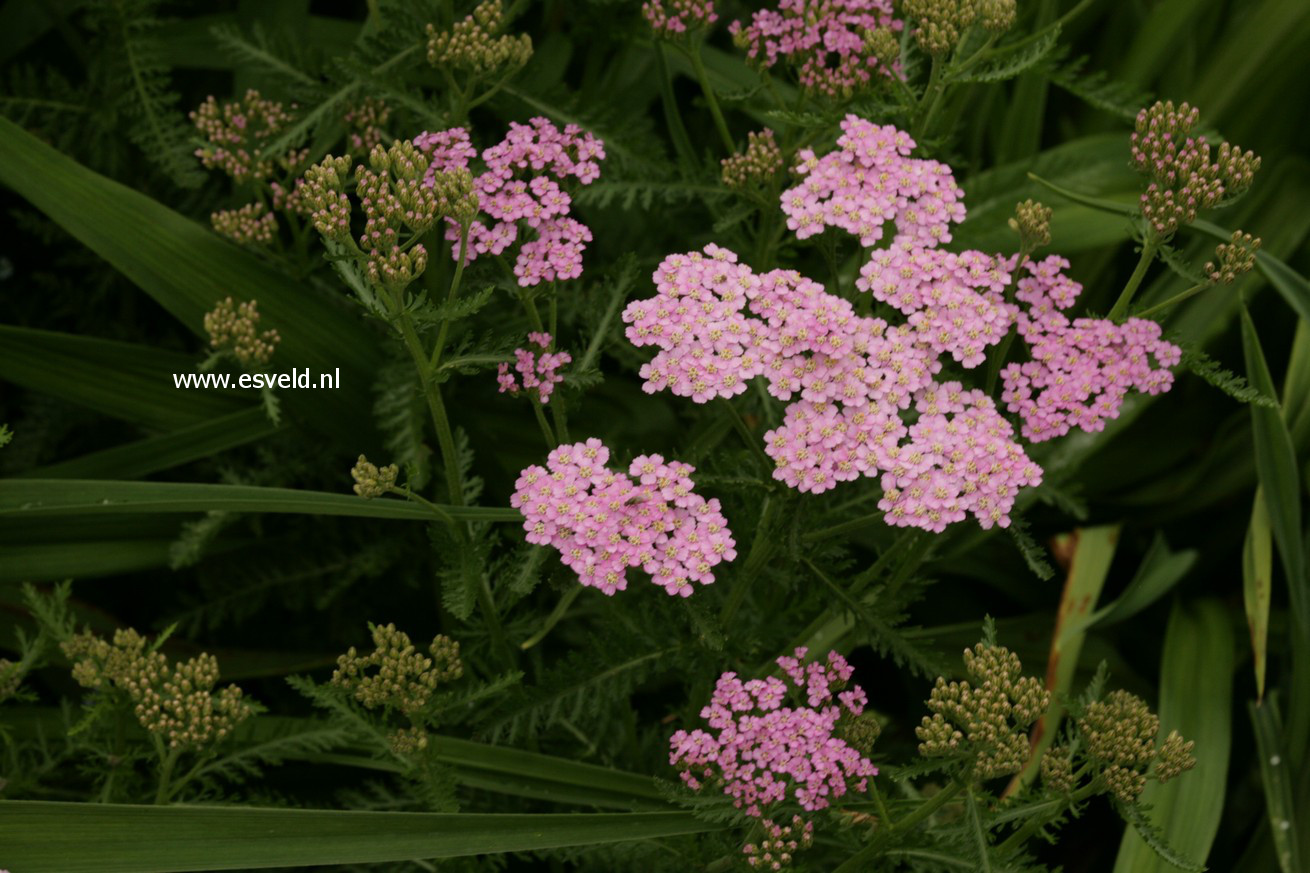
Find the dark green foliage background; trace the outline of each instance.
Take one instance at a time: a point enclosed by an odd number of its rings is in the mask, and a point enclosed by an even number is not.
[[[1157,705],[1163,630],[1173,610],[1209,601],[1226,608],[1239,653],[1231,685],[1233,732],[1221,823],[1208,864],[1212,870],[1275,870],[1248,702],[1256,697],[1243,604],[1241,553],[1257,477],[1249,407],[1182,370],[1177,385],[1095,439],[1077,436],[1034,453],[1039,462],[1077,451],[1022,515],[1056,577],[1039,579],[1012,537],[964,523],[931,543],[931,560],[872,616],[858,616],[842,645],[887,727],[877,749],[881,762],[909,764],[932,675],[953,671],[988,613],[1031,673],[1042,674],[1060,599],[1063,569],[1046,548],[1052,537],[1084,525],[1123,524],[1102,603],[1122,593],[1157,538],[1196,559],[1169,593],[1128,620],[1088,635],[1075,688],[1106,660],[1113,681]],[[1052,251],[1069,256],[1090,312],[1106,312],[1135,264],[1127,219],[1067,202],[1026,178],[1029,171],[1086,194],[1132,203],[1139,183],[1127,165],[1132,114],[1158,96],[1199,105],[1206,126],[1265,159],[1251,194],[1212,221],[1251,232],[1302,276],[1310,271],[1310,163],[1303,115],[1310,100],[1310,6],[1297,0],[1095,0],[1061,32],[1059,47],[1015,80],[967,86],[950,101],[925,151],[953,166],[970,210],[956,244],[1012,251],[1006,220],[1017,201],[1036,196],[1056,208]],[[235,513],[0,519],[0,648],[17,649],[16,629],[32,627],[17,583],[51,584],[72,576],[76,617],[102,633],[122,625],[155,632],[176,623],[169,654],[215,653],[225,675],[280,718],[312,714],[286,675],[325,677],[340,651],[367,643],[366,621],[396,623],[417,640],[443,631],[463,643],[473,684],[505,676],[477,617],[458,622],[441,590],[450,547],[439,526],[373,519]],[[520,2],[512,29],[532,34],[536,52],[526,71],[472,115],[475,144],[494,143],[508,122],[540,114],[581,124],[606,141],[601,180],[577,196],[577,212],[594,233],[582,279],[563,286],[560,336],[576,360],[600,327],[598,369],[564,388],[574,439],[599,436],[623,458],[656,451],[696,464],[700,491],[720,497],[744,558],[757,529],[767,473],[718,409],[641,391],[636,369],[645,359],[603,315],[619,295],[649,296],[649,273],[663,256],[715,243],[750,252],[754,221],[716,178],[721,147],[691,70],[674,65],[674,93],[702,164],[679,168],[665,127],[656,57],[635,2]],[[423,65],[376,77],[368,72],[421,32],[422,10],[323,2],[92,3],[8,0],[0,8],[1,112],[78,162],[206,225],[210,211],[243,203],[220,174],[201,172],[184,113],[209,95],[238,96],[248,87],[310,107],[351,81],[397,108],[387,132],[401,139],[440,125],[440,78]],[[522,676],[462,712],[447,733],[673,780],[665,740],[677,726],[692,726],[720,671],[753,669],[776,656],[835,599],[811,568],[843,582],[857,575],[899,538],[876,521],[816,542],[805,535],[874,511],[878,490],[865,481],[815,497],[780,493],[777,522],[764,533],[778,543],[730,624],[717,619],[741,572],[741,560],[684,603],[641,581],[613,599],[586,590],[555,630],[514,665]],[[398,445],[420,460],[435,450],[415,402],[406,360],[381,324],[366,323],[377,372],[352,371],[354,405],[316,416],[287,391],[284,426],[255,440],[149,476],[154,481],[238,484],[348,493],[353,459],[393,460]],[[16,193],[4,190],[0,330],[19,327],[132,343],[176,354],[158,359],[164,385],[175,361],[198,362],[205,352],[192,330]],[[184,417],[163,398],[153,413],[118,418],[74,397],[41,362],[51,349],[0,333],[0,418],[16,435],[0,453],[0,476],[42,478],[52,465],[173,429]],[[483,505],[506,507],[517,471],[545,455],[527,405],[498,394],[485,368],[444,384],[453,421],[466,432]],[[366,768],[287,762],[243,783],[219,783],[195,799],[322,808],[432,810],[433,803],[411,784]],[[516,525],[501,525],[487,544],[494,587],[511,641],[529,638],[574,581],[554,557],[523,546]],[[689,870],[735,849],[730,836],[625,845],[516,855],[470,869]],[[1245,373],[1237,289],[1218,287],[1169,315],[1165,332],[1237,373]],[[1111,870],[1123,823],[1100,801],[1034,855],[1069,872]],[[96,800],[94,761],[46,769],[14,755],[0,763],[0,799]],[[750,72],[720,26],[706,56],[735,138],[768,124]],[[1298,318],[1286,299],[1255,274],[1240,285],[1280,391]],[[468,351],[507,353],[530,327],[514,298],[500,290],[458,333]],[[56,663],[26,680],[40,700],[0,708],[0,721],[19,738],[82,692]],[[314,245],[307,260],[279,262],[316,304],[362,321]],[[463,786],[456,791],[461,812],[558,812],[584,808]],[[1276,564],[1269,648],[1270,688],[1288,681],[1287,590]],[[821,280],[828,270],[817,246],[787,243],[775,259]],[[1066,0],[1020,0],[1021,26],[1032,30],[1074,6]],[[1164,301],[1189,283],[1157,265],[1141,300]],[[1180,257],[1201,265],[1216,241],[1194,232],[1179,236]],[[340,128],[314,130],[315,147],[339,150]],[[1310,445],[1304,427],[1297,448],[1302,493]],[[144,48],[126,68],[123,29]],[[1229,676],[1212,676],[1215,699],[1228,699]],[[1310,822],[1310,794],[1302,777],[1298,807]],[[476,263],[466,289],[493,281]],[[736,2],[719,11],[724,22],[749,12]],[[107,468],[79,478],[136,478]],[[244,394],[213,414],[251,406]],[[266,320],[287,338],[300,327]],[[747,404],[751,427],[766,413]],[[148,239],[149,226],[118,229]],[[450,270],[443,252],[431,269]]]

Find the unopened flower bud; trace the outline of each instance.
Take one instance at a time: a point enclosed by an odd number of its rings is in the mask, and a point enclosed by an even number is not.
[[[263,203],[254,202],[234,210],[222,210],[211,213],[211,224],[216,232],[242,245],[254,246],[271,244],[276,233],[277,223],[273,214],[267,210]]]
[[[427,55],[429,63],[435,66],[481,75],[522,68],[532,56],[532,42],[530,36],[501,34],[504,24],[504,10],[500,0],[487,0],[475,8],[472,14],[457,22],[447,31],[438,31],[434,25],[428,24],[426,30],[428,38]]]
[[[1048,245],[1051,241],[1050,222],[1053,211],[1039,202],[1030,199],[1016,205],[1016,215],[1008,220],[1009,226],[1018,233],[1020,240],[1020,252],[1030,253],[1041,247]]]
[[[754,184],[765,184],[774,178],[783,169],[783,155],[775,140],[773,131],[767,128],[761,131],[748,133],[748,146],[745,152],[740,152],[722,160],[722,179],[728,188],[741,189]]]
[[[1177,731],[1172,730],[1159,750],[1155,771],[1158,779],[1163,783],[1195,767],[1197,761],[1192,752],[1195,745],[1194,741],[1185,741]]]
[[[399,471],[397,465],[393,464],[379,468],[367,460],[362,453],[351,471],[351,475],[355,482],[353,489],[359,496],[369,499],[379,497],[388,492],[390,488],[394,487]]]
[[[999,34],[1006,32],[1012,27],[1016,16],[1016,0],[980,0],[978,7],[978,14],[980,22],[983,28],[990,33]]]
[[[243,367],[261,367],[268,364],[280,340],[277,330],[257,331],[260,318],[255,300],[236,304],[232,297],[227,297],[204,317],[203,324],[210,338],[210,346],[216,350],[231,352]]]
[[[1073,770],[1070,749],[1064,746],[1052,746],[1043,754],[1040,765],[1041,776],[1043,784],[1052,791],[1058,793],[1069,793],[1073,787]]]
[[[1216,250],[1216,262],[1207,262],[1205,270],[1212,283],[1233,284],[1237,278],[1252,270],[1256,264],[1256,256],[1261,246],[1261,240],[1239,230],[1233,233],[1230,243],[1217,245]]]

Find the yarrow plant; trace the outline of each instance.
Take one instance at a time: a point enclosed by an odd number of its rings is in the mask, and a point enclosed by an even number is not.
[[[642,12],[655,34],[668,38],[679,37],[709,26],[718,20],[713,0],[647,0],[642,6]]]
[[[518,250],[513,271],[519,286],[528,287],[547,281],[574,279],[582,274],[582,254],[593,235],[589,229],[570,215],[571,197],[560,184],[572,179],[585,186],[600,177],[599,161],[606,157],[602,141],[573,124],[560,129],[546,118],[535,117],[526,124],[512,123],[504,140],[483,150],[480,156],[486,169],[474,176],[473,183],[482,214],[464,228],[456,221],[448,221],[446,235],[456,259],[461,251],[469,262],[483,255],[499,255],[517,243]],[[456,128],[445,131],[419,134],[413,144],[431,159],[430,183],[436,173],[470,169],[470,162],[477,154],[465,129]],[[534,238],[520,239],[522,226],[532,230]]]
[[[548,403],[555,386],[564,379],[557,371],[560,367],[571,362],[572,358],[567,352],[548,352],[552,342],[551,334],[533,332],[528,334],[528,342],[541,350],[515,349],[514,373],[510,371],[510,363],[499,364],[497,380],[500,392],[516,394],[521,391],[534,393],[536,401],[542,404]]]
[[[554,547],[582,584],[610,595],[627,588],[629,568],[639,568],[670,595],[690,597],[695,586],[714,583],[713,567],[736,556],[735,543],[716,498],[705,499],[694,492],[693,466],[654,455],[636,456],[629,466],[627,475],[608,469],[610,450],[595,438],[552,450],[545,468],[534,464],[521,472],[510,504],[522,511],[528,543]]]
[[[864,794],[879,769],[840,736],[842,723],[860,718],[868,701],[862,687],[848,684],[854,670],[840,654],[830,651],[825,661],[804,662],[808,650],[799,647],[792,655],[776,659],[783,675],[744,681],[731,671],[719,677],[711,701],[700,713],[710,729],[679,730],[670,737],[670,764],[681,768],[680,778],[693,791],[719,790],[750,818],[761,819],[772,841],[783,835],[774,819],[779,811],[792,803],[813,814],[852,794]],[[774,861],[763,858],[756,847],[749,845],[743,849],[752,865]],[[809,822],[792,820],[790,835],[809,837]]]

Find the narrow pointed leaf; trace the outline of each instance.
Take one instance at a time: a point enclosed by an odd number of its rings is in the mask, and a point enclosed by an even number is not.
[[[1243,548],[1243,582],[1244,604],[1251,643],[1258,698],[1262,700],[1264,696],[1267,660],[1268,627],[1272,588],[1272,537],[1266,500],[1262,488],[1257,488],[1250,521]]]
[[[0,801],[0,845],[4,846],[5,864],[21,873],[182,873],[186,871],[236,870],[395,862],[527,851],[648,839],[720,830],[724,825],[708,824],[682,812],[571,814],[432,814],[231,807],[106,805],[28,801]]]
[[[1294,809],[1293,790],[1294,772],[1286,752],[1280,715],[1277,709],[1275,700],[1272,696],[1262,703],[1250,702],[1248,706],[1255,737],[1272,838],[1280,869],[1284,873],[1300,873],[1303,869],[1298,830],[1293,826],[1298,820]]]

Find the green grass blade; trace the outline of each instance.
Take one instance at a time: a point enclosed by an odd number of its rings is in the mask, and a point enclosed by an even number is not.
[[[1294,778],[1283,742],[1281,719],[1273,696],[1262,703],[1250,702],[1248,706],[1256,742],[1273,843],[1282,873],[1301,873],[1305,868],[1302,863],[1297,829],[1293,826],[1297,819],[1294,810],[1292,778]]]
[[[23,873],[170,873],[395,862],[416,859],[435,859],[653,839],[723,829],[680,812],[521,815],[515,814],[441,814],[179,806],[169,807],[12,801],[0,802],[0,840],[8,867]]]
[[[222,298],[258,299],[264,327],[278,328],[282,338],[274,365],[280,372],[292,367],[308,368],[313,373],[341,371],[341,388],[335,391],[286,391],[286,405],[324,432],[336,434],[367,426],[368,417],[356,413],[370,407],[369,391],[382,356],[375,338],[350,312],[207,229],[133,189],[95,173],[47,145],[8,120],[0,118],[0,180],[124,274],[198,336],[203,336],[203,316]]]
[[[177,390],[173,385],[171,373],[196,371],[197,358],[145,346],[0,324],[0,380],[60,398],[97,411],[150,429],[173,430],[253,407],[254,395],[233,391],[211,390]]]
[[[426,506],[393,499],[366,500],[355,495],[238,485],[77,480],[0,479],[0,518],[22,516],[56,517],[66,515],[138,513],[183,513],[217,511],[330,515],[424,521],[514,521],[522,518],[516,509],[493,507]]]
[[[276,429],[261,408],[251,408],[150,438],[100,451],[19,474],[19,478],[62,479],[95,479],[99,478],[134,479],[204,458],[209,458],[225,450],[257,441],[272,434]]]
[[[1251,642],[1258,698],[1263,701],[1266,679],[1268,628],[1272,589],[1272,537],[1266,499],[1262,488],[1257,488],[1250,521],[1243,548],[1243,585],[1244,605]]]
[[[1093,610],[1104,586],[1119,537],[1119,525],[1110,525],[1080,529],[1068,536],[1073,555],[1052,637],[1046,676],[1046,687],[1053,692],[1053,702],[1032,730],[1030,756],[1023,770],[1015,776],[1005,791],[1010,794],[1032,781],[1038,772],[1042,755],[1053,741],[1065,711],[1054,696],[1069,693],[1089,626],[1093,619]]]
[[[1172,848],[1185,858],[1201,862],[1207,857],[1217,833],[1223,809],[1232,731],[1231,712],[1235,646],[1228,609],[1218,601],[1207,600],[1195,605],[1175,605],[1166,630],[1162,660],[1158,711],[1162,736],[1175,729],[1195,742],[1196,768],[1165,785],[1150,781],[1140,800],[1152,807],[1149,817]],[[1126,828],[1114,873],[1177,873],[1148,846],[1134,828]]]
[[[119,574],[167,566],[169,562],[169,551],[174,539],[145,538],[140,539],[90,540],[72,543],[0,544],[0,584],[30,581],[58,581],[69,578],[84,578]]]

